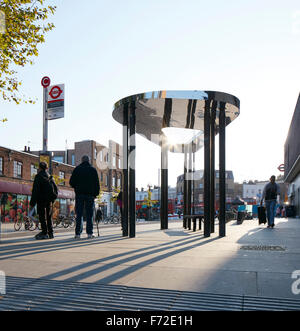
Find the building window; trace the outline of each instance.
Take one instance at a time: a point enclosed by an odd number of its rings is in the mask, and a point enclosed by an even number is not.
[[[71,162],[74,167],[75,165],[75,156],[73,153],[71,157]]]
[[[103,150],[101,150],[100,153],[100,162],[103,162]]]
[[[108,186],[108,175],[106,175],[106,180],[105,185]]]
[[[112,182],[112,186],[115,187],[116,181],[115,182],[115,177],[113,175]]]
[[[65,172],[63,171],[59,171],[59,183],[60,185],[64,185],[65,183]]]
[[[120,189],[121,187],[121,178],[118,178],[118,182],[117,185]]]
[[[61,163],[64,163],[64,157],[62,156],[55,156],[54,155],[53,160]]]
[[[118,158],[118,168],[121,169],[121,158]]]
[[[96,161],[97,157],[97,149],[95,147],[94,152],[94,158]]]
[[[3,164],[3,157],[0,157],[0,175],[3,175],[3,167],[4,169]]]
[[[37,173],[38,169],[37,165],[31,164],[31,180],[34,180],[34,178]]]
[[[100,176],[100,181],[103,182],[103,173],[101,171]]]
[[[16,161],[14,161],[14,167],[13,176],[16,178],[22,178],[22,169],[23,165],[22,162]]]
[[[113,167],[116,167],[116,156],[114,154],[113,159]]]

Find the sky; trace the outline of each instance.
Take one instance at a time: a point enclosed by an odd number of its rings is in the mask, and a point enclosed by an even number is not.
[[[39,47],[39,56],[34,59],[34,65],[17,69],[22,82],[22,93],[37,100],[36,105],[24,104],[18,105],[0,100],[0,118],[6,117],[8,121],[0,124],[0,145],[19,150],[29,145],[32,150],[42,150],[42,96],[41,77],[50,76],[51,84],[65,84],[65,118],[49,122],[48,150],[62,150],[74,147],[74,142],[89,139],[107,145],[110,139],[122,144],[122,127],[112,119],[113,104],[126,96],[143,92],[162,90],[213,90],[234,94],[241,101],[240,116],[226,128],[226,168],[233,171],[235,181],[254,180],[267,180],[272,174],[279,175],[278,166],[284,162],[284,145],[300,90],[300,2],[291,0],[238,1],[166,0],[114,0],[110,1],[94,0],[47,0],[46,4],[56,4],[56,14],[49,19],[55,24],[55,29],[46,35],[46,42]],[[137,141],[136,177],[137,187],[158,184],[158,170],[160,166],[160,148],[138,136]],[[183,155],[169,154],[169,185],[176,186],[176,177],[183,173]],[[196,155],[196,169],[203,169],[203,148]],[[215,165],[218,169],[218,157]]]

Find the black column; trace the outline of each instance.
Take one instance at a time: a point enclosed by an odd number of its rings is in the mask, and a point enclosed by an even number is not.
[[[129,237],[135,237],[136,229],[136,193],[135,172],[135,143],[136,145],[135,136],[135,132],[136,118],[135,111],[136,109],[135,102],[131,102],[129,106],[129,153],[130,151],[129,160]]]
[[[204,236],[209,238],[210,234],[210,195],[211,183],[211,179],[210,168],[211,170],[210,161],[210,106],[211,101],[206,99],[205,103],[204,120]]]
[[[161,206],[160,210],[161,222],[161,229],[168,229],[168,147],[166,135],[162,134],[161,139]]]
[[[192,203],[192,213],[194,216],[195,212],[195,181],[195,157],[196,145],[193,141],[192,143],[192,149],[193,161],[193,165],[192,172],[193,170],[193,175],[192,180],[193,178],[192,185],[192,198],[193,196]]]
[[[221,102],[220,104],[219,123],[219,206],[219,236],[224,237],[226,234],[226,216],[225,212],[226,208],[226,180],[225,173],[226,169],[225,164],[225,136],[226,120],[225,107],[225,103]]]
[[[190,216],[192,213],[191,207],[192,203],[192,149],[191,151],[192,145],[193,144],[189,143],[188,148],[188,179],[187,186],[188,188],[187,193],[188,191],[187,208],[188,208],[187,212]],[[191,218],[188,218],[188,229],[191,230]]]
[[[126,103],[123,108],[123,166],[122,187],[122,204],[123,202],[122,211],[122,235],[124,236],[128,236],[128,103]]]
[[[187,221],[185,217],[184,216],[187,215],[187,154],[186,145],[184,145],[184,173],[183,178],[184,184],[183,191],[183,227],[186,228],[187,228]]]
[[[210,178],[211,176],[210,181],[211,185],[210,190],[210,227],[211,233],[215,233],[215,124],[216,112],[217,102],[213,100],[212,105],[211,111],[210,126]]]

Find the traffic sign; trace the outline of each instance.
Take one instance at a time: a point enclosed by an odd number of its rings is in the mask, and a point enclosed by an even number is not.
[[[62,118],[64,117],[64,84],[56,84],[58,85],[53,85],[48,87],[47,90],[47,119],[50,120]]]
[[[46,76],[44,76],[41,81],[41,85],[45,88],[49,86],[50,84],[50,78]]]
[[[55,86],[53,86],[50,91],[49,94],[50,95],[52,99],[56,99],[60,97],[63,92],[63,90],[57,85]]]
[[[282,172],[286,171],[284,169],[284,164],[280,164],[282,165],[279,165],[277,169]]]

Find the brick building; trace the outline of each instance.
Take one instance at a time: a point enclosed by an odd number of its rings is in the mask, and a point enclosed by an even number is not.
[[[122,186],[122,146],[111,140],[109,140],[109,146],[107,147],[93,140],[83,140],[85,141],[75,142],[75,149],[68,149],[64,151],[52,151],[52,159],[58,162],[64,163],[69,165],[76,166],[80,164],[83,155],[88,155],[92,166],[97,169],[100,182],[101,190],[105,192],[110,192],[114,190],[114,188]],[[32,151],[31,153],[38,155],[39,151]]]
[[[289,186],[288,193],[289,202],[295,206],[296,217],[300,217],[300,142],[300,129],[299,131],[300,123],[300,94],[299,94],[294,113],[291,122],[285,143],[284,148],[284,182]]]
[[[28,211],[29,203],[32,189],[33,181],[38,169],[39,159],[37,155],[31,154],[26,147],[26,152],[18,151],[3,147],[0,146],[0,197],[2,221],[11,222],[15,221],[18,214],[17,209],[21,215],[26,215]],[[55,204],[55,208],[54,217],[61,213],[68,214],[74,207],[74,191],[69,185],[69,179],[75,166],[52,161],[53,177],[58,183],[58,198]],[[18,209],[14,207],[18,205]]]

